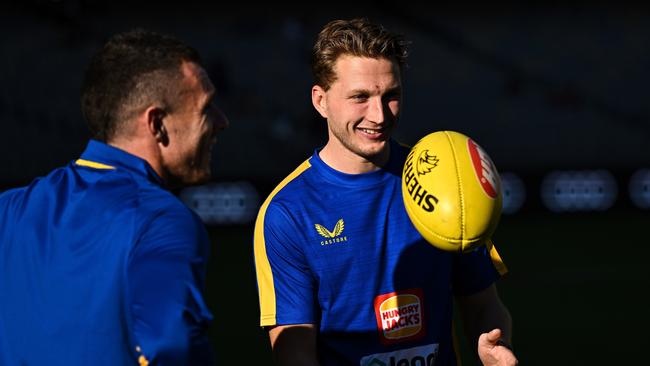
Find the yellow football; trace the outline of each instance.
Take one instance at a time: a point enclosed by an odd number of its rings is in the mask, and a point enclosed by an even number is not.
[[[466,135],[452,131],[437,131],[429,134],[417,142],[412,148],[405,162],[402,177],[402,195],[407,213],[416,228],[429,243],[445,251],[460,252],[467,252],[483,244],[490,238],[497,226],[501,214],[502,198],[500,178],[493,162],[484,150],[474,141]]]

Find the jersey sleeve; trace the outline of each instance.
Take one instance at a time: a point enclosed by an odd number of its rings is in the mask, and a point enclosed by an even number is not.
[[[478,292],[486,288],[507,272],[507,270],[500,257],[493,243],[489,240],[486,245],[483,245],[468,253],[460,254],[456,254],[453,259],[452,288],[455,296],[467,296]]]
[[[254,240],[256,271],[261,313],[261,326],[317,323],[316,310],[317,306],[315,282],[313,274],[310,270],[302,248],[295,238],[299,237],[295,231],[296,226],[292,217],[287,209],[271,203],[268,207],[263,207],[256,223]]]
[[[138,242],[132,250],[127,268],[127,300],[131,315],[131,336],[133,347],[141,362],[143,358],[151,365],[212,365],[214,361],[211,347],[207,336],[207,328],[213,317],[205,303],[203,296],[206,266],[209,255],[209,240],[201,222],[188,210],[181,206],[166,210],[152,219],[143,232]]]

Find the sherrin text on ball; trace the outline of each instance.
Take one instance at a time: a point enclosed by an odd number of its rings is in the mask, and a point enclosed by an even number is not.
[[[402,177],[402,194],[407,213],[416,228],[429,243],[445,251],[460,252],[467,252],[483,244],[490,238],[497,226],[501,213],[502,199],[501,184],[496,167],[486,152],[474,141],[464,134],[453,131],[438,131],[426,135],[413,146],[405,162]]]

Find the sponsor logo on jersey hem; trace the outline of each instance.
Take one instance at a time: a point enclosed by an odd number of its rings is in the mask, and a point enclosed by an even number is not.
[[[428,366],[434,366],[438,354],[439,344],[435,343],[406,349],[397,350],[392,352],[380,353],[364,356],[360,361],[360,366]]]

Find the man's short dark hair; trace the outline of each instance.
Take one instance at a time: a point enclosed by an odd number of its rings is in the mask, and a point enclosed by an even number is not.
[[[401,71],[405,65],[408,54],[408,43],[401,34],[390,32],[380,24],[374,23],[365,18],[358,18],[349,20],[337,20],[331,21],[325,25],[319,34],[312,51],[312,71],[316,84],[327,91],[336,79],[334,67],[340,56],[349,55],[357,57],[384,58],[397,62]]]
[[[200,57],[197,51],[174,37],[141,29],[130,31],[113,35],[93,57],[86,71],[81,92],[81,108],[83,116],[88,124],[93,138],[104,142],[109,141],[125,130],[124,123],[151,105],[155,103],[168,110],[174,109],[178,101],[175,95],[177,82],[183,78],[180,67],[183,62],[192,62],[200,64]]]

